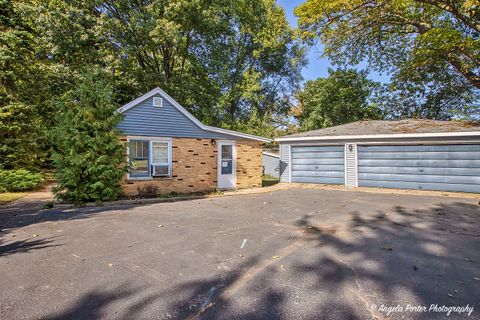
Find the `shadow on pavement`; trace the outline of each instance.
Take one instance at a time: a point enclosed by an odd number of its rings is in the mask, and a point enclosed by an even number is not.
[[[11,242],[7,244],[1,244],[3,240],[0,240],[0,257],[22,252],[23,253],[28,252],[34,250],[58,246],[56,245],[52,245],[53,240],[47,239],[39,239],[37,240],[23,240]]]
[[[479,206],[467,203],[447,203],[425,210],[412,210],[394,206],[391,211],[361,212],[350,212],[338,230],[328,226],[310,216],[305,216],[295,222],[298,236],[296,240],[306,244],[315,257],[306,261],[302,255],[301,250],[292,252],[288,260],[288,268],[294,271],[295,277],[315,280],[298,283],[306,290],[327,292],[322,303],[309,306],[309,316],[305,319],[363,319],[378,316],[370,307],[372,303],[389,305],[406,304],[461,306],[468,304],[479,310],[480,284],[474,280],[480,269],[480,249]],[[128,312],[117,317],[109,313],[109,317],[124,319],[141,318],[145,310],[154,306],[168,297],[179,297],[169,304],[165,313],[176,319],[198,318],[203,319],[288,319],[285,314],[289,297],[282,291],[274,288],[277,280],[274,273],[267,277],[252,277],[240,283],[261,260],[257,255],[228,272],[220,272],[209,277],[185,282],[153,295],[142,297],[142,289],[132,289],[125,286],[113,290],[93,291],[86,294],[65,311],[44,319],[98,319],[106,317],[105,312],[110,305],[119,301],[133,298],[136,302],[128,305]],[[245,284],[255,282],[264,291],[246,292],[255,296],[255,304],[248,309],[235,309],[234,303],[238,296],[228,294],[235,287],[235,292],[249,287]],[[38,219],[79,219],[112,208],[95,208],[81,211],[75,214],[58,212],[46,212]],[[445,314],[414,314],[407,314],[410,319],[444,318]],[[161,319],[165,314],[157,314]],[[405,314],[394,315],[400,317]]]

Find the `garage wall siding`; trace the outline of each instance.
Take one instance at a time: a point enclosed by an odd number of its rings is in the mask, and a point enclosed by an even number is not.
[[[290,146],[286,144],[280,144],[279,148],[281,149],[279,151],[280,155],[280,181],[283,182],[289,182],[289,154],[290,150],[289,148]]]
[[[416,189],[424,189],[448,191],[480,192],[480,145],[393,145],[391,146],[358,146],[358,172],[359,186]]]

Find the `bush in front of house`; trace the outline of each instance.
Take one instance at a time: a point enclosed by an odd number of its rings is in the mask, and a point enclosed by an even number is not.
[[[120,141],[120,135],[115,126],[121,121],[121,115],[115,112],[117,108],[114,102],[111,86],[104,81],[100,71],[89,71],[79,76],[79,80],[75,89],[67,94],[58,101],[59,112],[56,119],[57,123],[53,133],[54,143],[53,159],[56,167],[56,176],[58,184],[53,190],[57,199],[70,203],[79,204],[90,202],[112,201],[118,198],[122,193],[120,182],[125,172],[125,147]]]
[[[147,184],[147,185],[140,187],[140,185],[137,189],[137,197],[140,198],[155,198],[158,194],[158,190],[159,190],[157,186],[152,184]]]
[[[16,170],[0,170],[0,192],[17,192],[28,191],[33,190],[39,187],[44,181],[43,177],[41,173],[35,173],[28,170],[22,169]]]

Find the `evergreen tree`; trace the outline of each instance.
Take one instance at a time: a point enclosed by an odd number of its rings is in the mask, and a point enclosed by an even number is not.
[[[117,114],[111,87],[98,72],[89,71],[82,74],[79,78],[76,88],[66,94],[58,102],[59,112],[57,118],[57,125],[54,131],[54,150],[53,159],[57,168],[56,175],[59,184],[54,190],[56,197],[61,200],[78,204],[90,201],[107,201],[116,199],[121,194],[120,181],[125,172],[125,147],[121,144],[119,133],[115,127],[121,119],[121,115]]]

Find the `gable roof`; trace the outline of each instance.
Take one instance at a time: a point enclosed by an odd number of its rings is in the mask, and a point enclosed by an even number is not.
[[[447,121],[414,119],[406,119],[397,121],[387,120],[371,120],[359,121],[341,125],[289,135],[276,139],[278,141],[308,140],[321,139],[332,140],[330,139],[357,138],[379,138],[412,137],[431,137],[454,136],[480,136],[480,122],[456,121]]]
[[[197,119],[163,90],[157,87],[138,98],[124,105],[115,111],[119,113],[123,113],[155,95],[160,94],[177,109],[196,125],[201,129],[206,131],[224,134],[236,137],[264,142],[271,142],[272,140],[267,138],[239,132],[205,125]]]

